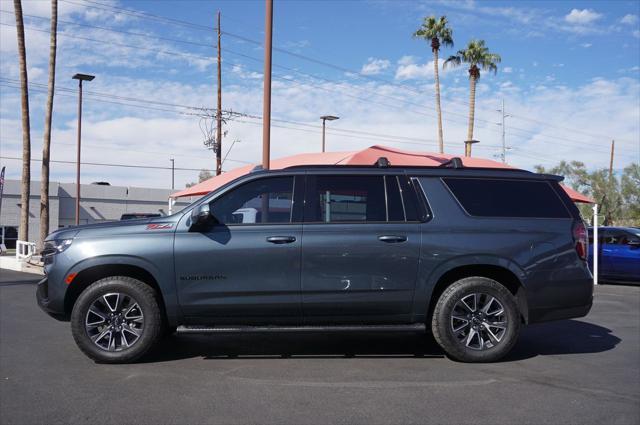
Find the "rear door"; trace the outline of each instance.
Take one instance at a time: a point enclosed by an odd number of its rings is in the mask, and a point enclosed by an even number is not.
[[[311,174],[307,176],[303,232],[304,236],[302,260],[302,296],[304,321],[308,324],[335,323],[379,323],[407,322],[411,316],[421,238],[416,209],[415,192],[409,193],[407,176],[362,174],[356,175]]]
[[[640,248],[632,242],[638,242],[640,237],[621,229],[609,229],[602,247],[603,256],[606,267],[606,275],[612,279],[627,280],[640,280]]]

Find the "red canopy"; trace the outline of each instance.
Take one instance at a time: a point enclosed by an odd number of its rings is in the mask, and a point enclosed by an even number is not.
[[[295,155],[277,159],[271,161],[270,168],[275,170],[287,168],[292,166],[317,165],[373,165],[381,157],[386,157],[393,166],[409,166],[436,167],[448,161],[455,156],[435,153],[406,151],[382,146],[372,146],[361,151],[341,152],[309,153]],[[248,174],[256,165],[247,165],[219,175],[171,195],[173,198],[204,195],[228,183],[237,178]],[[500,162],[486,159],[470,157],[461,157],[463,165],[467,167],[512,169],[513,167]],[[593,203],[594,201],[583,195],[569,188],[562,186],[574,202],[582,202]]]

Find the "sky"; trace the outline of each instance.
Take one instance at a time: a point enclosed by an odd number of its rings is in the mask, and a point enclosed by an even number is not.
[[[298,1],[274,0],[272,127],[272,158],[321,150],[320,116],[330,114],[341,118],[327,123],[327,151],[350,151],[378,144],[411,151],[437,151],[437,130],[434,95],[434,64],[429,42],[411,37],[426,15],[446,15],[453,30],[454,48],[443,48],[439,56],[447,58],[473,39],[484,39],[490,50],[502,56],[496,75],[484,71],[478,83],[474,155],[499,160],[502,142],[501,101],[505,102],[506,162],[528,170],[539,164],[549,168],[562,160],[579,160],[591,169],[608,167],[611,139],[616,139],[614,166],[617,173],[632,162],[640,162],[640,2],[636,1]],[[77,72],[96,75],[95,81],[85,83],[82,148],[82,182],[107,181],[114,185],[171,188],[171,158],[175,159],[175,189],[197,179],[199,169],[215,169],[215,154],[203,144],[214,123],[201,116],[216,105],[215,13],[222,12],[222,51],[223,111],[234,111],[224,125],[223,170],[261,161],[264,1],[161,1],[59,0],[58,48],[52,143],[52,181],[74,182],[78,83],[70,78]],[[7,167],[7,178],[20,178],[22,150],[18,65],[13,1],[0,0],[0,164]],[[39,180],[48,71],[50,2],[23,0],[30,99],[33,180]],[[467,128],[469,81],[465,67],[445,69],[440,65],[445,153],[461,155]],[[91,164],[134,165],[126,167]]]

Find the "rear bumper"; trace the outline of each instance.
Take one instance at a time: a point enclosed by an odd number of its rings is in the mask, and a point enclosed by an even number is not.
[[[36,292],[36,297],[38,305],[41,309],[49,315],[59,320],[65,321],[69,320],[69,316],[65,314],[64,310],[56,306],[49,297],[49,286],[48,277],[45,276],[42,280],[38,282]]]
[[[588,304],[562,308],[556,308],[534,309],[529,311],[529,323],[534,323],[575,318],[583,317],[588,314],[592,307],[592,300]]]

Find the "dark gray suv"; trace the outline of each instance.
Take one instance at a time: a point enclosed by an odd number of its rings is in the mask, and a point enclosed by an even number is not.
[[[256,171],[228,183],[173,216],[75,227],[56,231],[47,238],[45,250],[46,276],[37,287],[38,304],[53,317],[70,320],[73,337],[82,351],[95,361],[111,363],[132,362],[150,350],[163,334],[174,331],[211,332],[219,331],[405,329],[430,330],[447,355],[456,360],[474,362],[495,361],[512,350],[522,324],[585,316],[592,306],[593,280],[586,263],[587,233],[577,209],[559,185],[560,177],[517,170],[474,169],[455,166],[423,168],[390,167],[381,160],[378,166],[294,167],[276,171]]]

